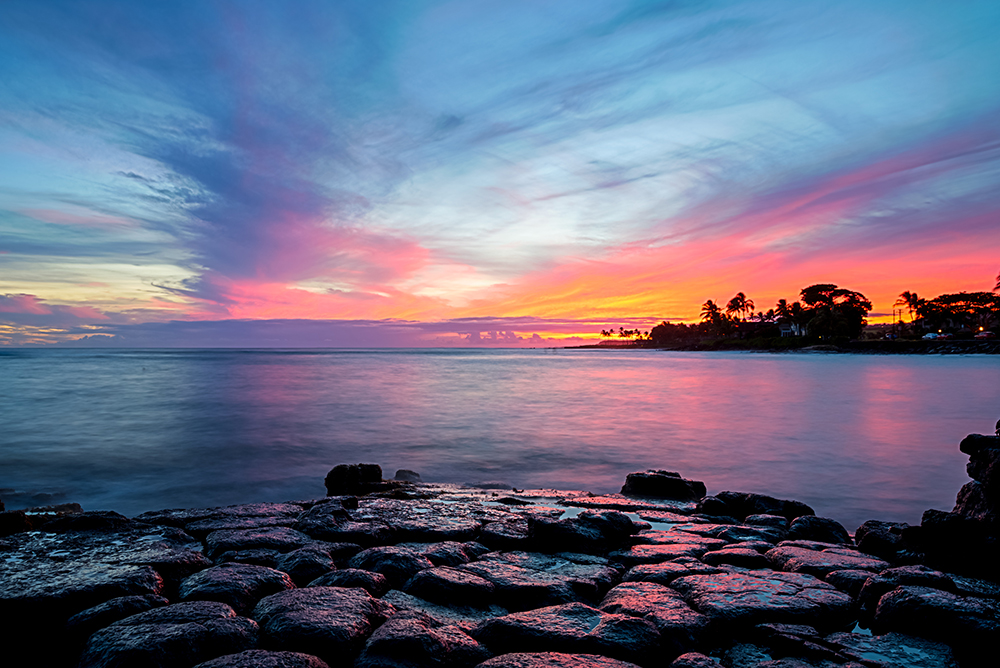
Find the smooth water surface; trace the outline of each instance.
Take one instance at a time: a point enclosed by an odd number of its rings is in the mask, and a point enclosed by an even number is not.
[[[968,480],[958,443],[968,432],[991,433],[1000,411],[1000,358],[987,356],[876,356],[575,350],[196,351],[17,350],[0,352],[0,489],[8,508],[76,500],[87,509],[114,509],[129,515],[157,508],[322,497],[324,475],[335,463],[380,463],[388,478],[400,467],[418,471],[426,481],[460,482],[503,481],[519,487],[548,487],[617,492],[628,472],[662,467],[705,482],[710,493],[724,490],[753,491],[802,500],[851,529],[871,518],[917,522],[925,508],[951,509],[959,487]]]

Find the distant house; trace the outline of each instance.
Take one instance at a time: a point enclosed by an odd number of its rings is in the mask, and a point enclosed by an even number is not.
[[[782,322],[778,324],[781,336],[782,337],[799,336],[803,336],[807,335],[807,327],[796,323],[786,322]]]

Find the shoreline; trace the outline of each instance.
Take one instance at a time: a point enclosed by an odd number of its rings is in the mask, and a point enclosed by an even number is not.
[[[932,340],[895,340],[848,341],[836,344],[813,343],[809,345],[800,345],[776,346],[772,343],[757,344],[752,340],[718,340],[713,342],[659,346],[653,345],[602,345],[598,344],[566,347],[566,349],[615,350],[653,350],[687,352],[738,352],[783,353],[820,353],[874,355],[1000,355],[1000,341]]]
[[[55,666],[310,666],[495,668],[576,667],[762,668],[780,659],[783,666],[874,666],[872,655],[899,666],[985,666],[1000,635],[1000,578],[993,490],[1000,453],[1000,437],[971,435],[961,442],[974,480],[961,488],[954,511],[927,510],[919,526],[870,519],[853,533],[798,501],[736,491],[707,496],[704,484],[664,470],[631,473],[620,493],[600,495],[577,491],[497,489],[419,482],[419,475],[403,470],[387,481],[376,464],[338,465],[325,478],[328,496],[318,499],[197,509],[166,509],[128,518],[110,511],[54,513],[46,522],[11,531],[13,520],[32,520],[19,511],[5,511],[0,550],[0,609],[6,621],[1,639],[34,647],[37,663]],[[44,642],[53,635],[67,639],[62,645]]]

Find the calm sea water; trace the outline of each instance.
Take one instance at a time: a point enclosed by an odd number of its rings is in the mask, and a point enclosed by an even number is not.
[[[755,491],[804,501],[852,529],[871,518],[916,522],[925,508],[950,509],[960,486],[968,480],[958,443],[968,432],[991,433],[1000,411],[1000,358],[987,356],[871,356],[575,350],[196,351],[13,350],[0,352],[0,489],[8,508],[75,500],[88,509],[115,509],[128,515],[159,508],[322,497],[325,472],[338,463],[374,462],[390,476],[400,467],[418,471],[427,481],[460,482],[503,481],[519,487],[555,487],[600,493],[618,491],[627,473],[651,467],[673,470],[706,483],[710,493],[724,490]]]

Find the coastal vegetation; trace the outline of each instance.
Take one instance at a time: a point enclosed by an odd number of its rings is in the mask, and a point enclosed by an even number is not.
[[[868,316],[873,309],[871,301],[860,292],[825,283],[802,288],[796,301],[779,299],[772,308],[757,310],[754,300],[741,291],[724,304],[708,299],[702,304],[699,323],[673,323],[664,321],[645,333],[638,329],[610,328],[601,332],[602,338],[614,340],[617,345],[706,349],[787,349],[826,344],[839,345],[864,339],[889,339],[954,338],[959,339],[992,338],[1000,327],[1000,274],[995,287],[990,291],[943,294],[930,299],[921,298],[915,291],[903,291],[895,303],[892,324],[868,326]]]

